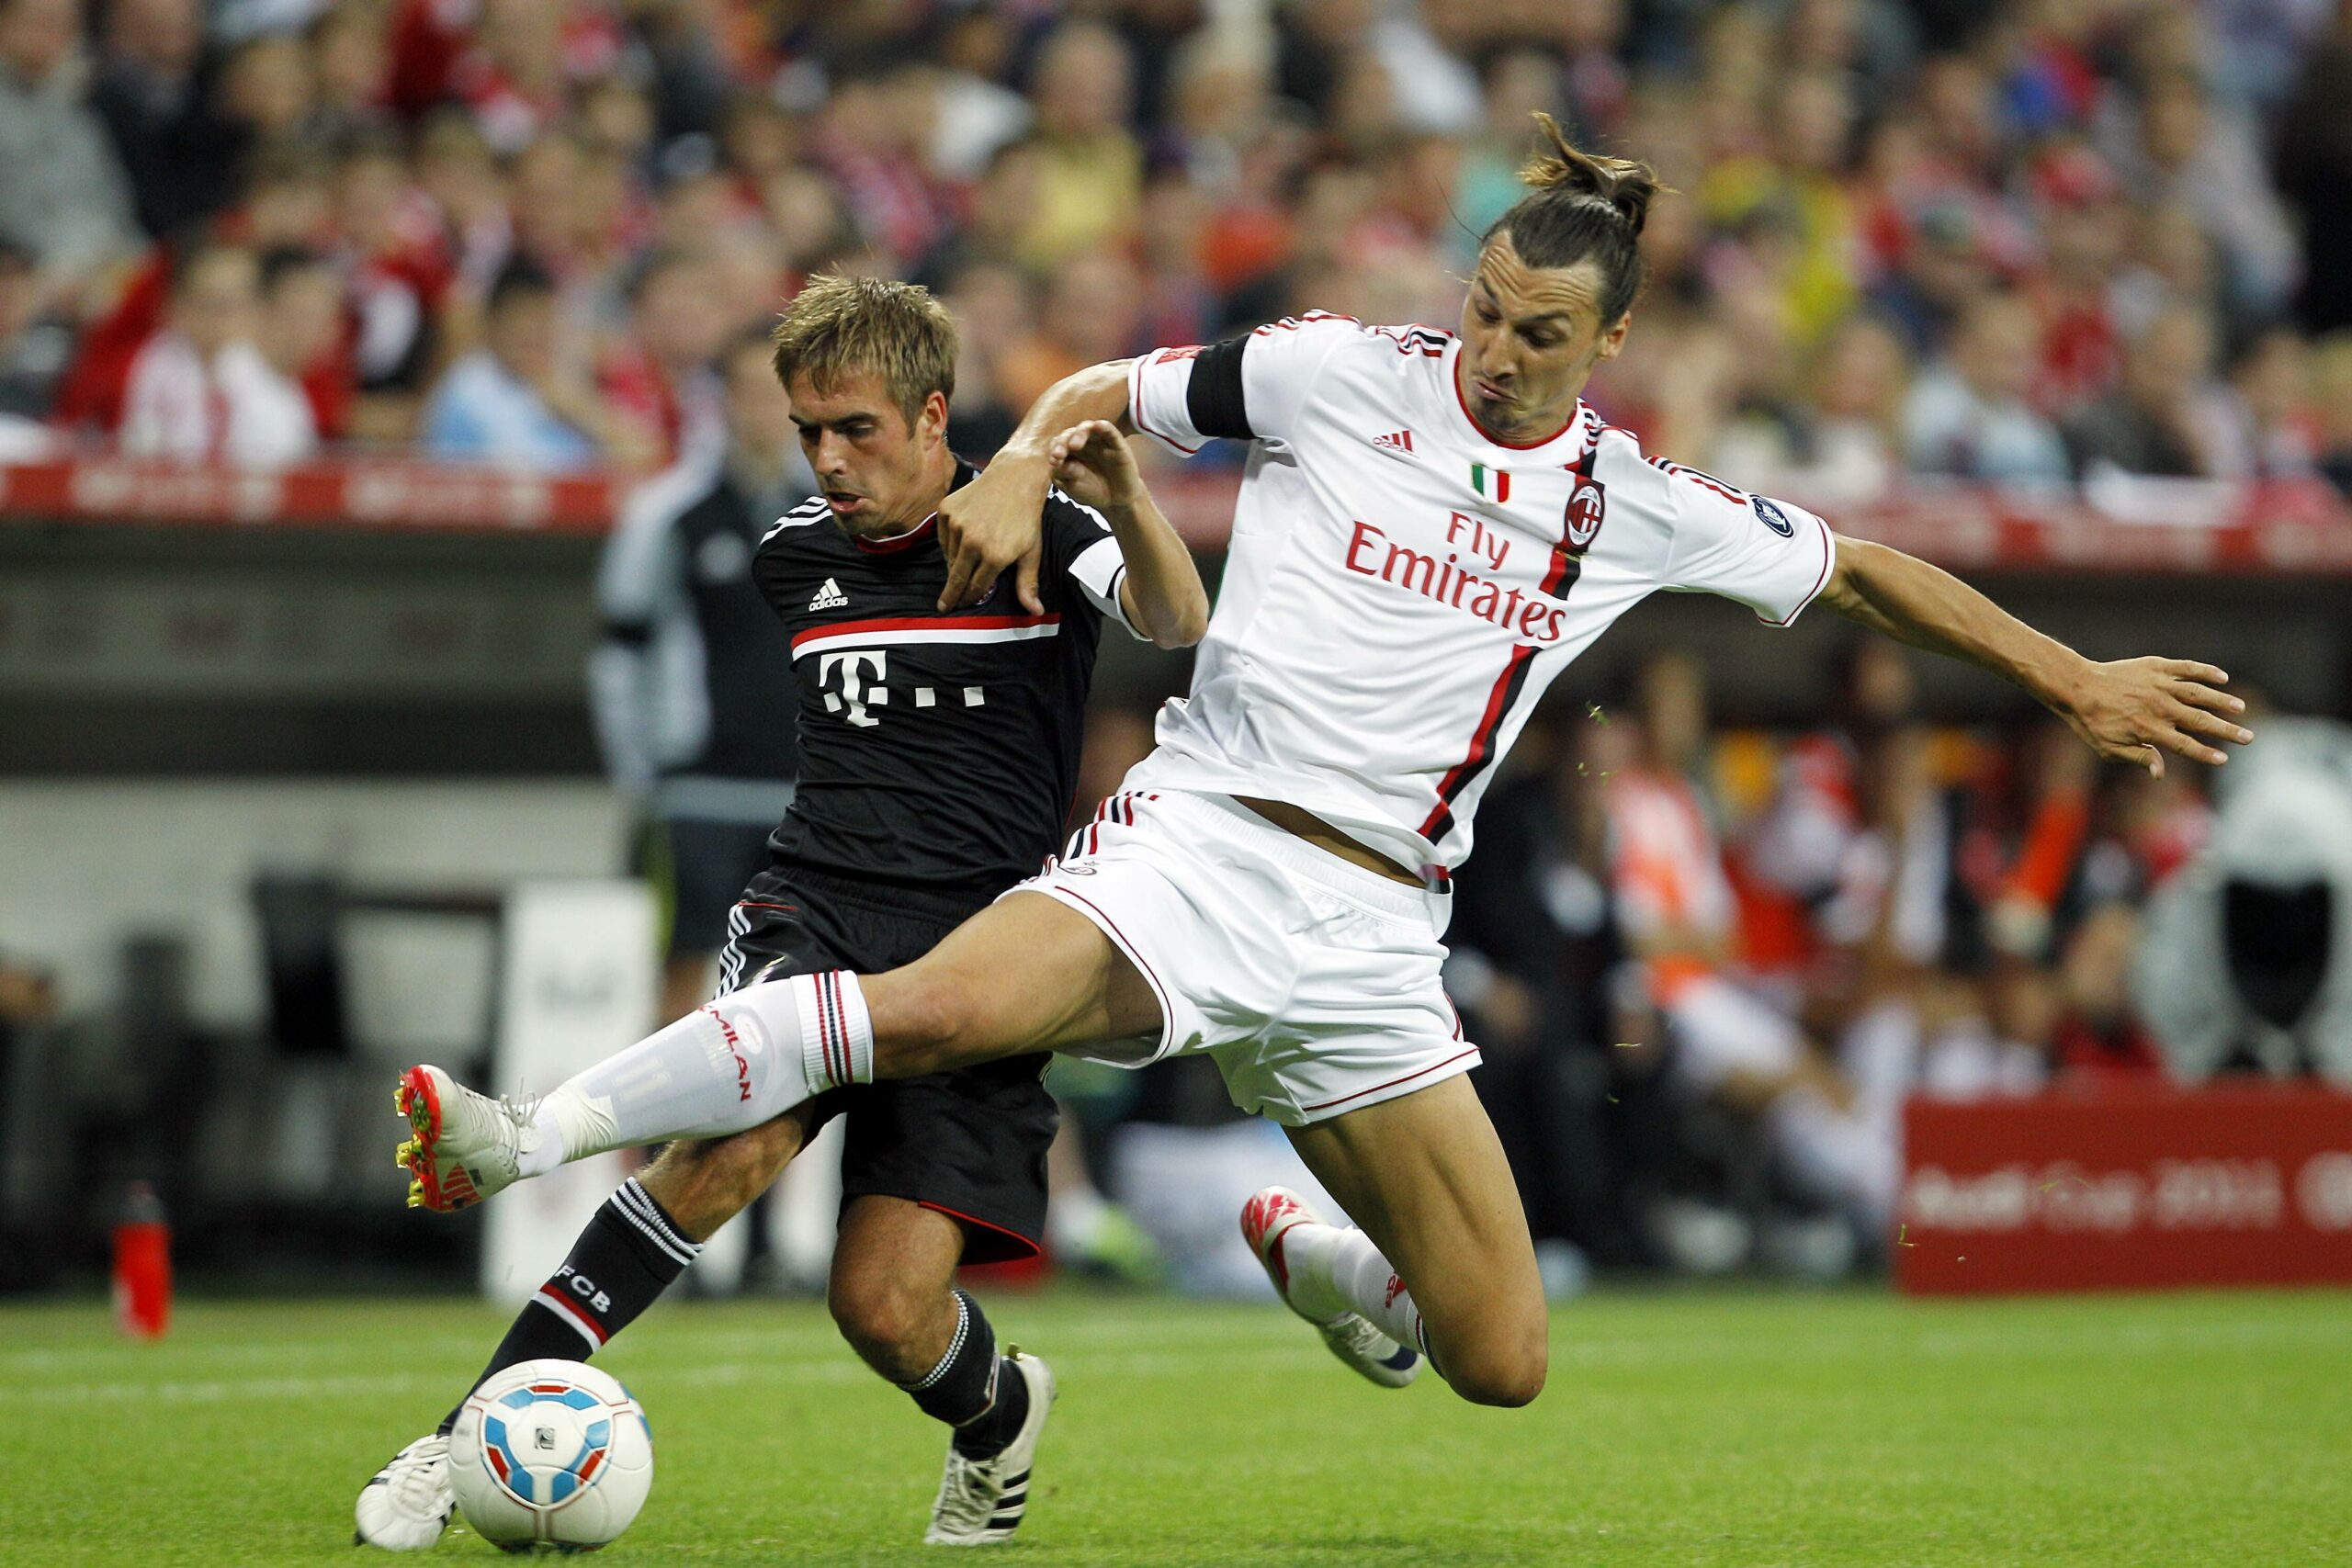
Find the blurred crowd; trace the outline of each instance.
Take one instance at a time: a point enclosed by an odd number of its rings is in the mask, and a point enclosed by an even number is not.
[[[1651,159],[1679,195],[1654,210],[1642,325],[1594,397],[1655,449],[1826,505],[1872,496],[1908,472],[2051,486],[2101,473],[2352,480],[2352,5],[2322,0],[0,0],[0,456],[107,438],[133,452],[272,465],[347,443],[547,467],[661,468],[713,434],[713,355],[820,267],[867,269],[923,279],[951,300],[967,330],[956,440],[984,457],[1036,392],[1069,368],[1157,344],[1195,342],[1304,308],[1450,324],[1476,236],[1511,200],[1533,109],[1555,113],[1586,146]]]
[[[1913,1094],[1968,1099],[2036,1093],[2056,1084],[2168,1077],[2167,1060],[2132,1010],[2132,967],[2144,901],[2199,855],[2212,818],[2192,771],[2103,770],[2062,724],[2036,717],[2007,732],[1933,728],[1914,710],[1911,657],[1883,638],[1848,644],[1825,679],[1826,723],[1793,736],[1718,728],[1710,722],[1702,665],[1679,650],[1643,661],[1613,701],[1551,713],[1481,811],[1478,849],[1459,882],[1449,981],[1487,1054],[1484,1097],[1502,1122],[1540,1224],[1609,1259],[1723,1267],[1776,1241],[1749,1233],[1772,1215],[1804,1215],[1780,1241],[1793,1267],[1843,1268],[1855,1240],[1877,1247],[1891,1234],[1901,1177],[1901,1106]]]

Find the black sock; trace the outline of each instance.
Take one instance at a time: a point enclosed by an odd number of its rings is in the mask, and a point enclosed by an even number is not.
[[[947,1350],[928,1374],[914,1383],[902,1385],[924,1413],[955,1427],[954,1445],[969,1457],[986,1457],[1001,1450],[1017,1431],[1027,1409],[1026,1382],[998,1356],[993,1329],[977,1302],[960,1288],[954,1291],[959,1319]],[[1020,1407],[1009,1427],[1003,1426],[1002,1416],[1010,1404]]]
[[[1031,1404],[1028,1384],[1010,1358],[1000,1358],[995,1371],[995,1398],[987,1412],[956,1428],[952,1440],[956,1450],[969,1459],[986,1459],[1002,1451],[1019,1433],[1028,1415]]]
[[[634,1178],[629,1179],[595,1213],[563,1264],[520,1313],[473,1387],[508,1367],[537,1359],[587,1359],[609,1339],[650,1307],[700,1251]],[[458,1412],[454,1409],[437,1429],[446,1435],[454,1426]]]

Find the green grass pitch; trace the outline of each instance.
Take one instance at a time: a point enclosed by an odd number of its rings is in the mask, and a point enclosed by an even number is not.
[[[1054,1361],[1063,1395],[1041,1453],[1028,1523],[1005,1553],[1026,1564],[1312,1564],[1844,1565],[2076,1564],[2270,1568],[2352,1561],[2352,1296],[2327,1292],[1919,1304],[1868,1292],[1599,1294],[1556,1312],[1549,1391],[1524,1412],[1467,1407],[1430,1379],[1399,1394],[1357,1383],[1280,1310],[1054,1293],[991,1297],[1001,1331]],[[438,1416],[481,1363],[504,1320],[470,1303],[188,1304],[162,1345],[121,1343],[97,1303],[0,1309],[0,1564],[363,1563],[349,1544],[352,1495],[379,1462]],[[919,1540],[942,1450],[940,1431],[856,1364],[811,1303],[665,1305],[602,1359],[648,1405],[657,1443],[657,1479],[646,1514],[602,1563],[936,1563]],[[504,1562],[470,1533],[452,1532],[438,1561]]]

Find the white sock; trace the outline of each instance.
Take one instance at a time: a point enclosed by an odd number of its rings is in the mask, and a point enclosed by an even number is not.
[[[522,1175],[533,1176],[593,1154],[684,1137],[710,1138],[754,1128],[831,1088],[873,1079],[873,1037],[870,1019],[854,976],[838,971],[762,982],[719,998],[577,1075],[546,1097],[537,1111],[537,1137],[522,1157]]]
[[[1301,1223],[1284,1233],[1282,1243],[1293,1302],[1304,1312],[1319,1316],[1328,1302],[1332,1317],[1348,1311],[1358,1313],[1400,1344],[1428,1353],[1420,1315],[1397,1274],[1363,1230]]]

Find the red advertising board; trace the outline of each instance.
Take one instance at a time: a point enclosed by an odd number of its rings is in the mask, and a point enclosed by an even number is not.
[[[2352,1094],[2308,1086],[2261,1084],[2199,1089],[2116,1088],[2034,1099],[1966,1102],[1913,1100],[1905,1109],[1905,1172],[1893,1261],[1896,1284],[1908,1294],[1945,1294],[2195,1286],[2352,1282]]]

